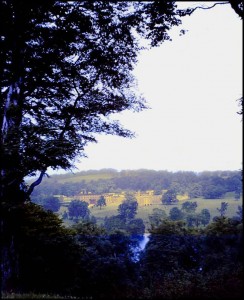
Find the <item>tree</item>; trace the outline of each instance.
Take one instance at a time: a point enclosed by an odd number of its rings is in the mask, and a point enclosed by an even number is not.
[[[5,277],[1,273],[1,288],[16,288],[23,293],[29,293],[34,291],[37,293],[51,293],[66,294],[75,287],[77,280],[73,274],[77,274],[78,263],[81,255],[80,249],[75,245],[74,234],[73,230],[65,227],[60,219],[51,211],[44,210],[41,206],[31,203],[17,205],[9,211],[9,214],[4,214],[4,218],[13,219],[8,222],[4,222],[5,229],[1,238],[2,243],[1,246],[1,261],[2,267],[10,262],[6,258],[6,239],[10,236],[15,247],[12,250],[12,260],[17,256],[18,267],[15,271],[15,276],[11,277]],[[9,210],[9,205],[4,208]]]
[[[221,207],[216,209],[220,212],[220,216],[222,217],[225,216],[228,206],[228,203],[226,202],[221,202]]]
[[[239,222],[234,221],[225,217],[218,217],[215,222],[211,222],[205,229],[189,228],[185,228],[183,221],[164,221],[159,227],[152,230],[149,242],[141,257],[140,263],[142,270],[141,274],[143,283],[141,293],[141,298],[147,298],[147,295],[153,294],[153,298],[158,299],[208,299],[212,298],[221,299],[241,299],[243,282],[243,269],[242,264],[243,256],[242,252],[243,248],[242,229]]]
[[[131,137],[132,133],[124,128],[116,121],[110,120],[108,115],[126,110],[139,111],[146,107],[142,98],[136,90],[132,71],[137,59],[137,55],[143,47],[139,42],[138,36],[145,38],[154,46],[170,38],[168,32],[172,26],[178,26],[181,22],[174,2],[104,2],[94,1],[50,2],[36,1],[27,5],[24,1],[2,1],[0,2],[1,20],[1,94],[2,98],[0,110],[1,136],[1,185],[2,197],[9,199],[13,194],[22,190],[22,203],[32,193],[34,188],[42,181],[48,167],[70,169],[76,156],[84,156],[84,147],[90,142],[96,142],[94,134],[103,133]],[[28,187],[24,185],[24,177],[38,174],[39,178]]]
[[[210,213],[208,209],[202,209],[200,215],[200,219],[201,223],[205,226],[209,224],[211,217]]]
[[[205,199],[220,199],[226,191],[223,185],[219,184],[215,185],[216,184],[207,184],[203,189],[202,194]]]
[[[197,202],[193,202],[187,201],[183,203],[182,204],[182,211],[185,211],[187,213],[195,213],[197,206]]]
[[[160,209],[156,208],[154,208],[153,211],[152,215],[148,215],[150,216],[148,217],[152,228],[157,227],[163,220],[167,218],[167,214],[166,214],[165,210]]]
[[[197,239],[191,234],[189,229],[186,229],[183,221],[174,221],[164,220],[159,227],[155,228],[151,231],[150,239],[140,262],[144,270],[145,281],[145,285],[151,285],[150,289],[154,292],[156,299],[174,299],[174,296],[166,297],[165,293],[171,286],[174,290],[178,282],[173,280],[174,284],[162,287],[162,286],[169,275],[171,283],[175,271],[180,269],[181,271],[185,268],[190,269],[194,269],[198,267],[199,253],[194,252],[194,248],[199,248]],[[156,289],[159,287],[164,293],[164,297],[157,295]],[[182,279],[182,272],[181,274],[181,281]]]
[[[243,207],[239,205],[238,204],[238,208],[236,213],[238,217],[238,219],[242,221],[243,217]]]
[[[102,206],[106,206],[106,201],[104,197],[105,196],[101,196],[98,200],[97,202],[97,206],[101,207],[100,208],[100,210]]]
[[[89,218],[90,212],[88,208],[88,203],[84,201],[76,200],[72,200],[74,201],[71,201],[68,207],[68,209],[69,217],[72,219],[79,219],[77,218],[87,219]]]
[[[43,200],[43,206],[46,210],[50,210],[54,212],[57,212],[60,208],[61,204],[59,199],[55,197],[50,197]]]
[[[192,186],[191,184],[188,192],[190,199],[195,198],[197,198],[201,196],[202,194],[202,187],[200,183],[193,183]]]
[[[119,231],[125,231],[125,223],[123,219],[120,216],[116,215],[118,216],[105,217],[104,223],[104,227],[107,232],[111,234],[112,233]]]
[[[0,147],[1,163],[0,167],[1,203],[26,203],[36,186],[41,183],[48,167],[70,169],[76,156],[84,156],[84,149],[88,142],[96,142],[95,133],[115,134],[129,138],[133,134],[125,129],[117,122],[108,118],[111,114],[127,110],[138,111],[146,107],[134,87],[132,71],[137,59],[137,54],[142,47],[139,43],[138,35],[145,38],[154,46],[170,38],[168,31],[181,23],[180,17],[185,14],[176,9],[175,2],[155,1],[119,2],[91,1],[33,1],[27,5],[23,0],[0,1],[1,35],[0,39],[1,59],[0,65],[1,79],[1,94],[0,117],[1,128]],[[40,175],[30,186],[26,185],[25,177]],[[11,238],[7,243],[12,245]]]
[[[131,235],[143,235],[145,231],[145,226],[142,219],[138,218],[134,218],[136,219],[131,219],[128,223],[126,227],[126,231]]]
[[[194,227],[194,226],[198,227],[200,222],[200,219],[198,214],[192,213],[188,213],[186,216],[186,223],[188,227]]]
[[[182,220],[184,216],[184,214],[179,208],[175,207],[173,207],[169,212],[169,216],[170,220],[175,221]]]
[[[212,4],[214,5],[208,6],[196,6],[192,8],[190,6],[188,9],[184,10],[180,10],[182,16],[191,15],[195,10],[200,9],[211,9],[217,5],[223,5],[230,4],[232,8],[241,19],[243,18],[243,2],[239,0],[233,0],[229,1],[219,2]]]
[[[168,205],[174,204],[178,203],[178,199],[176,198],[176,194],[175,190],[173,190],[169,189],[168,191],[163,194],[162,199],[162,203]]]
[[[126,222],[133,219],[137,213],[138,203],[134,195],[127,193],[126,196],[125,200],[119,205],[118,210],[119,216]]]
[[[239,0],[233,0],[229,1],[229,2],[231,6],[234,10],[239,16],[242,20],[243,16],[243,2]]]

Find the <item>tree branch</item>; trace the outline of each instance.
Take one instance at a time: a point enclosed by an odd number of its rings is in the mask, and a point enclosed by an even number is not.
[[[242,1],[241,1],[231,0],[233,1],[229,1],[229,2],[231,6],[239,16],[242,20],[243,18],[243,5]]]
[[[72,120],[73,115],[69,115],[66,120],[65,123],[64,127],[58,138],[59,140],[63,139],[64,135],[67,131],[70,124]],[[77,106],[78,102],[80,99],[80,98],[85,96],[90,90],[91,89],[87,89],[81,96],[76,86],[74,79],[73,80],[74,88],[78,95],[77,96],[73,105],[74,110]],[[101,71],[100,72],[99,70],[94,79],[90,84],[91,88],[94,85],[99,78]]]
[[[179,12],[181,16],[185,16],[188,15],[190,16],[195,10],[200,9],[211,9],[217,5],[229,4],[229,1],[224,1],[226,2],[221,2],[215,3],[211,6],[207,7],[201,6],[197,6],[193,8],[188,8],[185,10],[180,10],[177,12]]]
[[[31,184],[27,192],[27,195],[30,196],[33,191],[35,187],[41,183],[44,176],[44,175],[48,175],[44,172],[46,172],[46,168],[45,170],[42,170],[40,174],[38,179]]]

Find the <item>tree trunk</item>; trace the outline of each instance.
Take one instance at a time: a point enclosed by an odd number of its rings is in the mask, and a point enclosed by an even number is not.
[[[27,198],[26,197],[26,193],[21,188],[21,184],[23,180],[20,160],[20,135],[18,134],[21,120],[21,114],[19,109],[21,80],[19,80],[12,84],[9,88],[1,115],[1,161],[0,184],[1,214],[1,275],[1,285],[2,291],[16,291],[17,287],[17,280],[19,272],[18,267],[18,255],[16,249],[15,236],[16,234],[15,229],[17,220],[13,220],[11,216],[12,211],[17,203],[23,204]]]
[[[19,226],[20,226],[19,221],[19,214],[20,212],[18,206],[13,206],[15,205],[7,203],[2,203],[1,206],[1,276],[1,287],[2,291],[9,292],[18,291],[19,289],[18,283],[19,271],[19,257],[17,249],[17,234]]]
[[[0,145],[1,156],[0,169],[1,230],[1,287],[2,291],[16,291],[19,271],[18,253],[16,244],[18,221],[15,216],[15,212],[18,205],[23,205],[27,198],[27,196],[22,184],[23,180],[23,167],[21,156],[21,126],[23,110],[23,89],[24,67],[24,59],[25,43],[23,39],[23,33],[24,23],[23,16],[20,11],[16,9],[16,3],[13,3],[11,15],[9,17],[9,25],[11,34],[6,36],[6,44],[8,48],[2,50],[3,59],[8,58],[10,73],[5,75],[5,69],[1,70],[5,83],[5,90],[2,90],[2,95],[0,110],[0,126],[1,130]]]
[[[18,256],[15,249],[15,239],[13,235],[9,237],[8,241],[5,241],[5,245],[2,246],[1,253],[1,287],[2,291],[7,292],[17,291],[18,289],[18,278],[19,270],[18,266],[19,264],[18,260]]]

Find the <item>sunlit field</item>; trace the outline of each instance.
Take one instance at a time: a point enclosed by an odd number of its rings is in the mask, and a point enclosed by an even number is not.
[[[224,198],[218,199],[209,199],[197,198],[187,201],[197,202],[197,207],[196,212],[200,212],[204,208],[209,210],[211,215],[211,219],[216,216],[219,216],[219,213],[217,209],[221,207],[221,202],[228,202],[228,207],[226,213],[226,217],[233,217],[237,213],[238,206],[242,205],[242,198],[238,200],[233,198],[232,194],[228,195]],[[157,208],[161,209],[165,211],[168,216],[170,211],[173,207],[177,207],[180,209],[182,204],[186,201],[181,201],[176,205],[164,205],[160,203],[146,206],[138,206],[136,218],[142,218],[147,229],[151,228],[150,227],[148,216],[153,213],[153,209]],[[94,206],[90,208],[91,215],[95,217],[99,225],[104,222],[105,217],[110,217],[118,214],[118,204],[111,204],[101,208]],[[59,212],[61,215],[67,208],[62,206]],[[70,225],[74,223],[69,220],[65,220],[66,225]]]

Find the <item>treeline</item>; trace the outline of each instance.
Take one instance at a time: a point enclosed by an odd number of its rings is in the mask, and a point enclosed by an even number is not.
[[[144,170],[125,170],[119,172],[111,169],[111,170],[92,171],[77,173],[73,175],[56,175],[51,178],[47,179],[39,186],[34,190],[33,197],[42,197],[54,195],[59,195],[72,196],[78,194],[82,190],[96,194],[100,194],[112,192],[131,191],[139,191],[154,190],[155,194],[162,194],[162,190],[172,190],[179,194],[188,194],[190,198],[202,197],[208,199],[212,199],[221,198],[226,192],[234,192],[236,198],[239,199],[242,192],[242,175],[241,171],[207,171],[199,173],[188,171],[172,172],[166,171]]]
[[[243,294],[243,248],[242,215],[238,218],[216,217],[206,228],[189,227],[182,221],[174,221],[160,217],[160,222],[156,225],[152,226],[150,239],[144,251],[135,260],[135,250],[138,243],[127,229],[131,229],[138,225],[134,215],[135,207],[131,207],[131,214],[128,215],[128,210],[121,206],[116,216],[110,218],[103,227],[88,221],[79,222],[71,228],[65,228],[60,219],[50,211],[46,211],[38,205],[31,203],[17,206],[9,212],[8,206],[4,207],[5,212],[4,217],[12,221],[12,228],[6,228],[3,240],[14,237],[15,243],[12,259],[16,260],[18,271],[5,284],[5,291],[19,293],[46,294],[51,295],[56,294],[75,297],[79,299],[201,299],[241,299]],[[124,221],[122,229],[113,227],[122,217]]]

